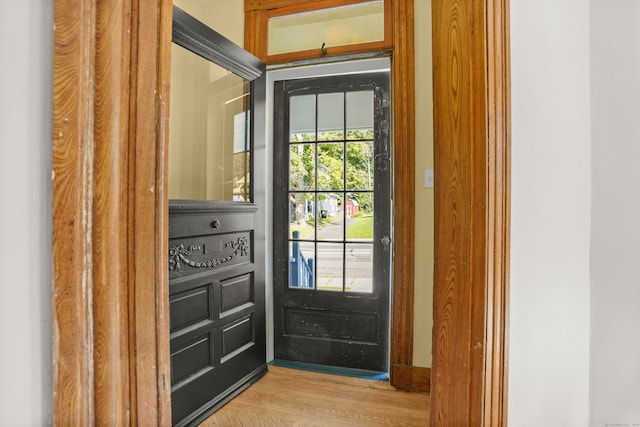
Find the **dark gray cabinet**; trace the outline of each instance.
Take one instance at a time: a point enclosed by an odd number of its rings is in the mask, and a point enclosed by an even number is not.
[[[254,224],[257,206],[249,203],[171,201],[169,209],[169,276],[173,423],[180,425],[196,423],[219,407],[266,372],[265,348],[264,288],[262,275],[255,268]]]
[[[171,127],[187,132],[171,134],[169,144],[169,233],[168,249],[172,420],[173,425],[196,425],[241,391],[266,373],[265,303],[264,298],[264,214],[254,200],[251,182],[256,171],[253,162],[254,141],[264,138],[265,64],[179,8],[173,7],[173,40],[178,49],[186,49],[185,63],[178,70],[172,66],[172,99],[180,99],[181,103],[171,104]]]

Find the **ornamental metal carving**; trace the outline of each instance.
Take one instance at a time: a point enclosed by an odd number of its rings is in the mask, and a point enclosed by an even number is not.
[[[233,252],[227,256],[220,258],[215,258],[210,260],[194,261],[188,258],[194,254],[194,252],[203,250],[201,246],[192,245],[187,248],[182,244],[174,246],[169,249],[169,271],[180,270],[183,263],[193,268],[211,268],[228,262],[237,256],[247,256],[249,248],[248,238],[242,237],[234,241],[229,241],[224,245],[233,249]]]

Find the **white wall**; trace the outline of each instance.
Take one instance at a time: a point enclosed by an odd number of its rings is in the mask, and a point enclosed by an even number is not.
[[[509,426],[582,427],[587,425],[589,409],[589,267],[591,190],[589,38],[589,3],[583,0],[511,0],[512,107],[512,208],[509,379]]]
[[[640,425],[640,2],[636,0],[591,0],[592,144],[592,235],[591,318],[591,426],[620,425]]]
[[[52,16],[53,2],[46,0],[16,1],[0,0],[0,56],[3,62],[0,71],[0,321],[0,425],[15,426],[38,426],[51,424],[51,230],[51,168]]]
[[[242,47],[244,40],[244,0],[174,0],[173,4],[179,7],[236,44]]]

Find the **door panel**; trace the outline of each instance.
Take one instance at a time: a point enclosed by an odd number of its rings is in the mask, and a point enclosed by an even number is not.
[[[382,371],[388,368],[389,294],[390,280],[390,235],[389,80],[388,72],[276,82],[274,169],[274,294],[275,358]]]

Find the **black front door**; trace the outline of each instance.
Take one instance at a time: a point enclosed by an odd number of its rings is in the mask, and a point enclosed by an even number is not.
[[[276,82],[274,172],[274,284],[275,358],[380,371],[388,370],[388,347],[391,243],[390,235],[390,105],[388,72],[373,73]]]

